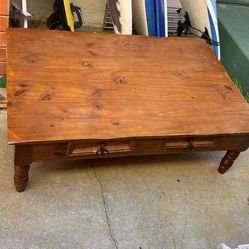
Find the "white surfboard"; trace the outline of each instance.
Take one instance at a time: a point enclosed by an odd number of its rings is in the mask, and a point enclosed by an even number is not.
[[[111,11],[113,22],[114,28],[114,32],[117,34],[126,34],[131,35],[132,33],[132,0],[109,0],[110,11]]]
[[[180,0],[182,8],[188,13],[190,19],[191,25],[192,26],[196,28],[197,28],[203,32],[205,31],[205,26],[208,30],[208,33],[211,34],[211,30],[210,28],[208,16],[208,12],[206,0]],[[200,34],[198,33],[197,33],[198,35]]]
[[[149,35],[149,31],[148,27],[146,11],[146,5],[145,0],[133,0],[132,5],[132,9],[133,21],[135,30],[138,35],[143,35],[147,36]]]
[[[168,29],[167,6],[167,0],[132,0],[133,19],[133,23],[137,34],[141,35],[152,36],[159,36],[163,37],[168,36]]]
[[[208,31],[209,35],[214,41],[219,42],[218,25],[216,7],[216,0],[180,0],[183,9],[188,13],[192,27],[196,28],[204,32],[206,27]],[[214,52],[215,52],[218,59],[220,59],[220,47],[218,46],[214,46]],[[192,31],[197,34],[195,35],[199,35],[201,34],[197,32],[199,31]]]
[[[156,21],[156,26],[157,36],[160,37],[167,37],[168,35],[168,26],[167,9],[167,0],[153,0],[155,1],[155,5]]]
[[[219,39],[218,20],[217,15],[216,3],[216,0],[207,0],[208,13],[210,26],[212,38],[215,41],[219,43],[220,40]],[[220,50],[220,46],[214,46],[214,51],[218,59],[220,60],[220,55],[221,57]]]

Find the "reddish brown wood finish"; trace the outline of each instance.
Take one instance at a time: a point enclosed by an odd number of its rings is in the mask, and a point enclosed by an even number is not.
[[[223,174],[229,169],[230,169],[234,162],[237,158],[239,156],[240,152],[236,151],[229,150],[229,152],[228,150],[226,154],[222,159],[220,165],[218,169],[219,173]]]
[[[0,75],[7,73],[6,72],[6,63],[4,62],[0,62]]]
[[[6,31],[7,27],[8,29],[9,23],[9,16],[6,16],[0,15],[0,31]]]
[[[249,106],[233,84],[209,47],[205,42],[199,39],[181,38],[154,38],[150,37],[110,35],[87,33],[74,33],[57,31],[10,29],[8,33],[8,73],[9,125],[8,134],[10,143],[14,144],[26,142],[45,142],[88,139],[104,139],[134,137],[151,137],[166,136],[244,133],[249,133]]]
[[[22,192],[26,189],[27,183],[29,178],[28,173],[30,166],[28,165],[15,165],[14,170],[15,168],[14,181],[15,185],[18,192]]]
[[[0,15],[7,16],[9,15],[9,9],[10,1],[8,0],[1,0],[0,3]]]
[[[0,45],[4,47],[6,47],[6,32],[2,31],[0,33]]]
[[[0,47],[0,62],[6,62],[6,48],[4,47]]]
[[[33,158],[32,151],[33,149],[31,145],[16,145],[15,148],[15,162],[14,170],[15,168],[14,181],[15,185],[18,192],[23,192],[25,189],[29,178],[28,174],[30,165],[32,162],[32,156]]]
[[[9,29],[8,34],[7,60],[8,92],[8,133],[9,143],[25,149],[26,160],[15,165],[28,165],[34,161],[67,160],[90,158],[128,156],[151,154],[163,154],[186,151],[227,150],[242,151],[247,149],[249,145],[249,106],[232,82],[206,42],[199,39],[185,38],[162,38],[65,32],[61,31]]]
[[[6,29],[8,28],[9,24],[9,11],[10,1],[8,0],[1,0],[0,3],[0,75],[5,74],[6,74]]]

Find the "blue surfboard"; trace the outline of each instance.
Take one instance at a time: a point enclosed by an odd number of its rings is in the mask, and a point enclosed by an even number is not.
[[[168,31],[167,29],[168,25],[167,20],[167,0],[133,0],[132,9],[133,7],[133,21],[136,32],[140,35],[155,36],[164,37],[168,35]]]
[[[152,36],[156,36],[156,27],[155,6],[155,0],[133,0],[132,4],[133,20],[133,24],[137,34],[139,35]]]
[[[211,32],[211,36],[213,40],[219,43],[219,37],[218,26],[217,13],[216,4],[216,0],[207,0],[208,14],[210,25]],[[218,59],[220,60],[220,46],[214,45],[214,51]]]
[[[155,36],[157,35],[156,28],[156,23],[155,8],[155,4],[154,0],[145,0],[146,17],[147,21],[148,33],[149,36]]]
[[[163,0],[155,0],[155,6],[156,24],[156,32],[158,37],[163,37],[168,36],[167,31],[167,1]]]

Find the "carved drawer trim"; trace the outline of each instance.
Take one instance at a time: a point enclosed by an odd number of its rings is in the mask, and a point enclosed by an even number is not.
[[[163,143],[162,147],[164,151],[171,150],[182,150],[191,151],[195,149],[210,148],[215,148],[216,146],[215,140],[213,138],[209,137],[205,138],[173,138],[165,139]]]
[[[116,141],[109,141],[89,142],[77,142],[69,143],[67,147],[66,156],[70,157],[85,156],[95,155],[96,156],[105,156],[109,154],[126,153],[131,152],[135,149],[135,144],[134,140],[120,140]]]

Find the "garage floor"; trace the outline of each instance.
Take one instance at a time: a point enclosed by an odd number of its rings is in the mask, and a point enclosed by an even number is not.
[[[7,145],[6,132],[6,111],[0,111],[0,158],[1,162],[0,173],[0,249],[39,249],[62,249],[66,248],[81,249],[140,249],[214,249],[219,243],[224,242],[234,248],[239,244],[249,243],[249,152],[242,153],[228,173],[224,175],[217,174],[218,163],[225,152],[179,154],[174,155],[132,158],[127,158],[56,163],[33,163],[30,172],[30,181],[26,191],[18,194],[13,187],[13,147]]]

